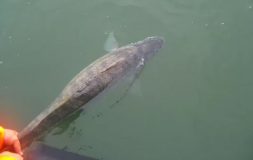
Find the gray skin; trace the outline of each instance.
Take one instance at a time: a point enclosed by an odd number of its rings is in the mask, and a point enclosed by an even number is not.
[[[61,93],[56,99],[46,110],[41,113],[25,128],[20,132],[18,136],[20,140],[22,148],[29,147],[32,142],[42,137],[52,129],[60,122],[67,117],[78,110],[96,96],[104,90],[126,75],[132,71],[139,71],[143,69],[144,63],[154,55],[162,46],[164,42],[163,38],[157,37],[148,37],[142,41],[136,42],[120,48],[116,49],[95,61],[87,67],[85,68],[70,81]]]

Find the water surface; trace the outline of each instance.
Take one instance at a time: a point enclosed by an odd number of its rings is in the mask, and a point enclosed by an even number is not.
[[[111,107],[111,103],[115,101],[118,94],[123,92],[116,90],[108,93],[94,103],[89,104],[88,109],[79,115],[73,116],[75,120],[68,125],[62,126],[62,130],[56,130],[45,139],[45,143],[79,153],[106,160],[160,160],[164,159],[183,160],[236,160],[240,159],[249,160],[253,159],[253,104],[252,100],[253,90],[253,44],[253,0],[234,1],[226,0],[221,1],[217,0],[137,0],[99,0],[95,1],[81,0],[1,0],[0,5],[0,88],[1,110],[1,123],[8,124],[21,129],[48,105],[52,102],[69,80],[82,69],[94,60],[106,53],[104,45],[109,33],[113,32],[120,46],[143,39],[148,36],[156,35],[163,36],[166,40],[165,46],[158,55],[151,60],[138,80],[140,94],[128,93],[123,100]]]

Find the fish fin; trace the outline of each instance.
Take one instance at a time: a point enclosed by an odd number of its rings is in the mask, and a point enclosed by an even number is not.
[[[142,97],[143,95],[143,93],[141,87],[141,80],[140,79],[136,79],[132,85],[131,87],[130,85],[129,93],[135,96]]]
[[[112,52],[111,51],[118,48],[118,43],[114,35],[114,32],[113,31],[109,33],[107,38],[104,44],[104,50],[108,52]]]
[[[139,73],[136,73],[130,76],[126,77],[125,78],[125,83],[129,84],[126,87],[126,88],[116,101],[111,105],[110,104],[110,108],[113,108],[115,106],[129,94],[129,93],[140,97],[141,96],[143,95],[141,90],[140,79],[135,79],[138,78],[139,78]]]
[[[83,109],[81,109],[77,111],[72,114],[57,125],[57,127],[52,131],[52,135],[59,135],[63,133],[70,128],[71,125],[73,121],[75,121],[80,115],[83,111]]]

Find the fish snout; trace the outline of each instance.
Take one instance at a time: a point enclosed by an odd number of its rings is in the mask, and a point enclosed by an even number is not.
[[[149,37],[147,38],[142,41],[136,43],[135,46],[140,50],[141,50],[142,57],[146,60],[147,60],[154,56],[163,46],[164,42],[164,38],[160,37]]]
[[[148,40],[147,41],[149,45],[149,46],[153,48],[154,52],[158,52],[163,46],[164,42],[165,41],[163,37],[149,37],[144,40]]]

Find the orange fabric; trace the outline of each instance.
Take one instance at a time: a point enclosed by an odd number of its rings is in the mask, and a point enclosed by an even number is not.
[[[0,160],[16,160],[16,158],[9,156],[3,155],[1,156],[0,154]]]
[[[4,143],[4,128],[0,126],[0,151],[3,147]]]

